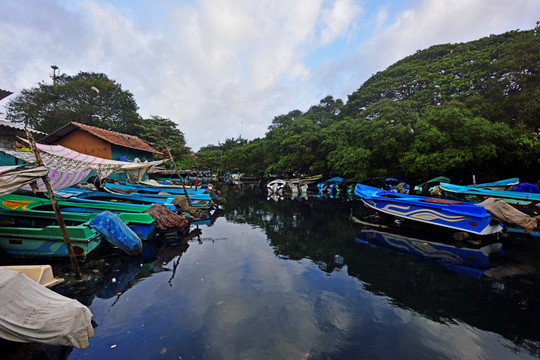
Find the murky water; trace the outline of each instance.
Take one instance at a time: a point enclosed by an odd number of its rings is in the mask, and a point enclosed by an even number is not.
[[[524,359],[540,357],[540,284],[534,274],[495,279],[476,279],[427,262],[356,241],[360,226],[349,221],[350,207],[361,212],[362,206],[359,202],[316,198],[302,199],[266,200],[266,193],[229,186],[222,189],[227,199],[226,211],[209,225],[194,226],[188,243],[149,242],[142,257],[123,256],[111,250],[109,255],[82,265],[86,280],[84,284],[69,282],[56,289],[88,305],[98,325],[87,349],[65,349],[61,357],[72,359],[426,359]],[[540,248],[536,240],[503,243],[507,256],[530,267],[538,267]],[[59,354],[47,348],[47,353],[34,354],[36,359]]]

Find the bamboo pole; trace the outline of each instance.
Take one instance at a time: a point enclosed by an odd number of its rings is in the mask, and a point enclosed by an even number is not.
[[[69,237],[65,223],[55,196],[47,175],[45,175],[42,179],[45,185],[53,208],[56,216],[57,221],[61,231],[66,248],[68,252],[71,264],[75,272],[77,280],[82,278],[82,274],[80,269],[72,246]],[[31,147],[37,162],[39,166],[43,166],[43,162],[37,148],[33,137],[27,129],[26,132],[28,138],[29,138]]]
[[[166,148],[169,158],[173,165],[177,174],[182,181],[183,189],[184,189],[186,198],[189,206],[192,206],[191,203],[190,197],[189,197],[187,189],[186,189],[184,180],[181,176],[179,170],[176,165],[173,158],[171,153],[168,148]]]

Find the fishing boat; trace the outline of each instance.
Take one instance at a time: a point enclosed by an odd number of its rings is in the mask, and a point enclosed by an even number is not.
[[[68,201],[56,199],[64,218],[73,221],[80,219],[92,220],[98,214],[106,210],[113,212],[133,230],[141,240],[147,240],[156,235],[156,230],[154,218],[150,214],[143,212],[151,208],[151,205],[124,204],[85,203]],[[49,199],[17,194],[7,194],[0,197],[0,208],[14,210],[20,212],[19,216],[23,216],[24,211],[30,215],[38,215],[50,219],[55,219],[54,210]]]
[[[443,199],[397,193],[375,188],[361,184],[357,184],[355,188],[355,194],[362,199],[363,203],[368,207],[374,210],[401,218],[471,233],[482,235],[492,234],[501,231],[502,227],[500,223],[493,220],[489,212],[483,207],[473,203],[454,201]]]
[[[126,253],[132,255],[138,254],[142,249],[142,244],[141,240],[135,232],[118,216],[106,210],[98,214],[88,213],[64,212],[62,215],[64,222],[68,227],[68,235],[71,239],[71,233],[84,231],[84,227],[89,227],[101,235],[101,238],[106,240]],[[55,241],[63,242],[63,235],[58,232],[56,213],[47,211],[29,211],[0,208],[0,233],[6,237],[17,234],[22,237],[25,236],[33,240],[33,248],[40,244],[42,235],[56,235]],[[30,247],[28,240],[22,243],[12,241],[10,242],[22,246],[18,247],[22,252],[25,247]],[[97,248],[97,246],[87,249],[82,245],[83,251],[83,257]],[[45,254],[41,257],[54,257],[57,255]],[[38,255],[25,254],[24,258]],[[22,257],[15,254],[10,255],[17,257]],[[75,245],[72,244],[76,253]],[[44,245],[43,249],[49,248]]]
[[[438,176],[440,177],[433,178],[418,185],[414,187],[414,191],[416,195],[418,195],[429,196],[431,192],[432,191],[442,182],[446,183],[450,183],[450,178],[443,176]]]
[[[175,211],[176,209],[172,202],[174,198],[170,196],[158,197],[152,197],[141,194],[135,193],[131,195],[128,195],[124,193],[117,193],[96,191],[78,188],[70,187],[55,191],[55,195],[60,198],[74,202],[93,203],[109,204],[111,203],[132,204],[148,206],[157,203],[165,204],[170,210]]]
[[[267,184],[267,190],[268,196],[277,195],[283,195],[284,190],[287,182],[281,179],[275,179]]]
[[[405,254],[424,261],[438,265],[459,273],[476,278],[481,278],[492,264],[492,259],[500,259],[504,254],[501,243],[494,243],[478,248],[457,247],[447,244],[425,240],[381,230],[366,230],[361,231],[356,237],[356,241],[362,243],[384,248],[397,253]]]
[[[516,178],[511,178],[492,182],[476,184],[468,185],[474,187],[487,189],[494,190],[510,190],[515,186],[519,184],[520,182],[519,178],[515,177]],[[450,181],[441,181],[445,183],[450,183]]]
[[[63,282],[64,280],[63,278],[55,277],[52,269],[51,265],[44,264],[46,265],[12,265],[0,266],[0,268],[21,272],[31,279],[40,284],[48,288],[54,287],[56,285]]]
[[[444,196],[449,198],[473,202],[481,202],[489,198],[498,198],[518,209],[530,211],[540,209],[540,194],[536,193],[512,191],[498,190],[493,190],[481,187],[454,185],[456,184],[441,183],[439,186]]]
[[[68,258],[69,256],[60,227],[51,223],[50,219],[45,219],[36,214],[24,216],[23,213],[0,209],[0,246],[8,255],[18,258]],[[90,222],[78,223],[72,224],[68,219],[66,222],[66,228],[74,253],[80,260],[84,261],[88,255],[97,249],[101,242],[102,238],[100,234],[90,226]]]
[[[21,272],[5,268],[0,268],[0,337],[6,340],[25,343],[39,343],[51,345],[73,347],[83,349],[89,347],[89,340],[94,334],[92,323],[92,313],[88,308],[77,301],[61,295],[29,278]]]
[[[214,205],[209,194],[205,194],[203,189],[199,188],[191,193],[189,189],[187,195],[183,188],[179,187],[165,187],[165,188],[158,186],[144,186],[133,184],[129,185],[125,184],[105,183],[104,186],[106,190],[114,193],[137,197],[143,195],[147,198],[158,198],[165,199],[178,196],[189,197],[192,207],[210,208]]]

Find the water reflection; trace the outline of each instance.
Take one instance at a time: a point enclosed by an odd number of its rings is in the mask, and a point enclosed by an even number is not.
[[[424,259],[407,257],[385,250],[380,247],[367,246],[356,241],[361,235],[362,228],[356,224],[351,225],[347,218],[351,207],[355,207],[357,212],[362,212],[362,205],[353,201],[346,201],[314,195],[305,201],[284,197],[282,201],[260,203],[260,196],[254,192],[232,199],[230,205],[236,210],[225,215],[229,221],[245,222],[261,227],[265,232],[276,255],[280,258],[294,260],[311,259],[321,271],[331,273],[344,268],[350,276],[356,277],[373,294],[389,297],[391,303],[403,309],[410,309],[434,321],[444,324],[464,323],[483,330],[497,333],[512,341],[517,346],[526,348],[534,354],[539,354],[540,327],[535,320],[540,314],[540,285],[537,277],[533,274],[538,262],[539,247],[537,242],[525,241],[506,241],[504,245],[508,266],[492,276],[497,279],[475,279],[456,271],[456,266],[441,267]],[[472,267],[468,275],[476,272]],[[477,275],[485,273],[483,268]],[[522,275],[508,276],[517,273]]]

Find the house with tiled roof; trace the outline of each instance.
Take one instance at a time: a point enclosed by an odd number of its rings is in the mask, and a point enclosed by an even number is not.
[[[163,154],[135,136],[120,133],[103,129],[88,125],[75,122],[69,122],[69,123],[43,138],[37,141],[43,144],[55,144],[63,146],[82,153],[107,159],[126,161],[132,161],[137,158],[142,161],[153,161],[154,155]]]
[[[88,125],[75,122],[69,122],[69,123],[41,139],[38,140],[39,143],[51,145],[60,145],[78,152],[106,159],[125,161],[133,161],[138,158],[141,161],[154,161],[154,155],[162,155],[162,153],[135,136],[120,133],[103,129]],[[109,178],[122,181],[126,181],[125,174],[112,174]]]

